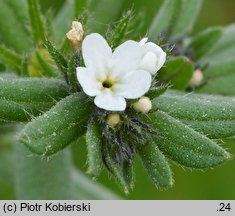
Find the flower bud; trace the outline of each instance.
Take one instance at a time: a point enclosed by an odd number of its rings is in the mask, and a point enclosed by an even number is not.
[[[138,112],[144,113],[148,113],[152,108],[152,104],[151,100],[147,97],[144,96],[142,97],[135,103],[133,105],[134,110]]]
[[[201,84],[203,80],[203,73],[200,69],[196,69],[198,70],[195,70],[191,79],[189,83],[189,86],[193,88],[194,87],[198,87],[200,84],[201,86]]]
[[[114,114],[109,114],[107,120],[107,124],[111,127],[116,127],[119,123],[121,119],[120,120],[120,115],[116,113]]]
[[[69,40],[70,40],[71,44],[74,49],[79,49],[81,46],[83,40],[84,32],[83,28],[81,23],[77,21],[73,21],[72,24],[72,28],[66,35]]]

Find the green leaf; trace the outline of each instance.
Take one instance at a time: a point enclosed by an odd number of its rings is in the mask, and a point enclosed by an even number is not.
[[[196,131],[187,125],[181,122],[175,118],[171,116],[165,112],[159,110],[155,113],[149,115],[147,121],[153,125],[160,133],[160,136],[156,140],[157,145],[164,155],[176,162],[184,166],[194,168],[207,168],[215,166],[219,164],[223,163],[229,159],[231,159],[231,155],[225,151],[225,150],[212,140],[211,140],[202,134]]]
[[[72,22],[74,18],[73,10],[75,5],[75,0],[66,0],[63,5],[59,12],[57,14],[54,19],[53,25],[56,32],[57,40],[58,44],[62,42],[66,36],[66,34],[69,30],[71,26]],[[80,2],[82,1],[78,1],[76,2]]]
[[[86,141],[88,156],[88,173],[95,176],[98,176],[102,168],[102,163],[103,165],[102,158],[101,149],[102,143],[101,136],[102,134],[100,126],[98,122],[94,120],[91,120],[88,125],[87,128],[86,137]]]
[[[160,150],[159,149],[156,143],[149,142],[142,145],[138,145],[138,152],[141,158],[143,165],[149,176],[156,186],[157,188],[161,189],[165,189],[171,186],[173,186],[173,179],[172,172],[169,165],[167,160]]]
[[[74,3],[75,7],[74,5],[74,15],[76,18],[80,17],[84,9],[86,8],[88,0],[83,0],[77,1],[75,0]]]
[[[197,88],[197,92],[202,93],[216,94],[220,94],[226,96],[234,96],[235,94],[235,86],[234,88],[235,80],[235,74],[228,74],[228,75],[216,77],[208,80],[207,83],[198,89]]]
[[[109,150],[108,152],[107,147],[103,147],[106,148],[105,153],[104,151],[105,157],[105,163],[108,168],[108,170],[112,175],[116,181],[120,186],[123,190],[126,195],[128,194],[130,189],[129,186],[130,186],[127,181],[128,180],[128,176],[125,176],[123,170],[123,168],[118,163],[113,160],[111,156]]]
[[[29,24],[27,9],[27,5],[25,0],[19,0],[15,1],[9,0],[3,0],[5,1],[1,1],[0,14],[0,25],[2,30],[1,33],[2,42],[16,51],[20,53],[23,53],[29,51],[32,46],[32,42],[27,27],[28,22]]]
[[[208,53],[222,36],[223,34],[223,29],[220,27],[211,27],[201,32],[194,37],[193,38],[190,42],[188,46],[189,49],[192,49],[194,58],[198,59],[202,57]]]
[[[122,14],[122,18],[120,20],[115,26],[111,34],[112,35],[109,35],[107,39],[108,39],[109,44],[113,45],[112,46],[112,48],[116,48],[117,46],[121,44],[126,37],[129,31],[129,28],[133,18],[133,12],[132,10],[128,10]]]
[[[35,200],[42,199],[54,199],[58,200],[65,199],[71,200],[72,199],[119,199],[119,198],[103,187],[98,184],[94,183],[90,180],[84,176],[73,167],[71,160],[71,156],[68,150],[63,151],[57,154],[49,159],[43,159],[38,156],[29,156],[30,154],[29,150],[17,143],[16,148],[16,155],[17,159],[16,168],[16,183],[17,199],[31,199]],[[37,177],[35,182],[35,176]]]
[[[45,41],[46,33],[46,27],[45,27],[43,18],[42,14],[40,10],[40,7],[37,0],[27,0],[28,4],[28,7],[30,20],[32,31],[34,41],[36,44],[40,44],[40,43]]]
[[[67,79],[68,81],[67,68],[68,70],[68,65],[67,61],[59,51],[53,46],[49,40],[48,39],[45,43],[45,45],[48,51],[54,60],[57,66],[64,76],[66,81]]]
[[[152,22],[149,29],[149,34],[148,32],[149,37],[154,39],[155,38],[162,32],[167,31],[167,35],[172,37],[182,35],[192,30],[194,24],[199,13],[201,6],[202,0],[191,0],[190,2],[187,0],[174,0],[176,1],[168,0],[164,0],[161,7]]]
[[[234,81],[235,51],[235,25],[231,25],[226,27],[223,35],[217,43],[213,47],[204,57],[200,59],[199,63],[202,65],[206,65],[208,66],[204,71],[205,80],[209,82],[201,89],[197,89],[202,92],[215,93],[226,95],[234,95],[235,89]]]
[[[95,0],[91,0],[88,8],[90,15],[88,18],[86,29],[87,28],[86,34],[87,33],[94,32],[103,33],[107,27],[107,24],[109,24],[117,20],[120,15],[121,10],[124,3],[124,0],[101,0],[97,1]]]
[[[171,116],[178,119],[182,122],[188,124],[189,126],[211,138],[221,138],[233,136],[235,135],[235,98],[229,97],[216,96],[195,94],[188,94],[171,91],[167,91],[166,93],[157,98],[153,99],[153,106],[164,112],[168,113]]]
[[[182,35],[191,31],[192,30],[197,17],[200,11],[203,0],[180,0],[180,6],[179,11],[175,11],[176,14],[175,19],[176,17],[176,21],[173,20],[173,24],[171,34],[171,36]]]
[[[26,121],[30,120],[34,116],[36,116],[45,111],[51,108],[59,100],[67,96],[68,94],[68,89],[64,82],[56,79],[48,79],[26,78],[22,79],[8,78],[2,78],[0,81],[0,120],[8,122],[15,122]]]
[[[153,88],[148,91],[148,93],[146,93],[146,96],[150,98],[150,99],[154,99],[154,98],[158,97],[164,93],[165,93],[165,92],[170,86],[167,84],[161,84],[160,86]]]
[[[68,77],[70,85],[75,89],[79,88],[78,87],[78,83],[76,75],[76,68],[79,62],[79,57],[76,54],[72,55],[72,56],[69,61],[68,68]]]
[[[215,45],[206,56],[202,59],[203,61],[206,60],[210,59],[212,57],[218,57],[219,60],[219,56],[224,58],[220,59],[223,60],[228,57],[229,57],[229,53],[233,51],[231,50],[234,50],[235,42],[235,24],[233,24],[228,26],[224,29],[224,33],[220,40]]]
[[[4,45],[0,45],[0,62],[5,65],[7,69],[11,69],[12,70],[18,74],[20,74],[21,70],[22,63],[22,59],[21,56],[20,56],[13,51],[9,49],[7,49]]]
[[[170,59],[160,71],[158,77],[156,78],[164,83],[168,83],[169,81],[172,85],[172,86],[174,89],[183,90],[187,87],[190,80],[193,74],[194,69],[194,65],[186,58],[184,57],[177,57]]]
[[[42,55],[39,51],[37,51],[35,52],[36,56],[36,57],[39,63],[42,68],[44,75],[48,77],[53,77],[58,76],[58,72],[55,70],[56,69],[52,67]]]
[[[124,178],[125,181],[128,186],[128,189],[129,187],[132,191],[134,187],[135,178],[134,167],[134,166],[133,162],[129,161],[124,161],[122,167],[122,171]]]
[[[80,93],[69,96],[59,102],[51,109],[47,112],[35,119],[31,122],[27,124],[21,133],[19,138],[20,142],[24,143],[32,152],[41,155],[51,155],[64,148],[84,133],[86,128],[85,125],[89,118],[90,114],[92,110],[92,106],[85,96]]]
[[[148,36],[153,39],[155,39],[161,32],[165,31],[169,28],[174,12],[175,14],[175,9],[179,3],[180,0],[174,0],[176,1],[168,0],[164,0],[159,10],[153,20],[149,28]]]

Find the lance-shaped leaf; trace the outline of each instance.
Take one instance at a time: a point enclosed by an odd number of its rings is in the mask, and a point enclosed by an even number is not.
[[[103,162],[102,163],[101,151],[102,139],[101,141],[102,132],[99,124],[98,121],[94,120],[91,120],[88,125],[86,135],[86,141],[88,156],[88,173],[95,176],[98,176],[101,170]]]
[[[213,78],[208,80],[205,85],[204,85],[198,89],[197,88],[197,92],[201,93],[218,94],[224,95],[227,96],[235,96],[235,74],[229,74],[227,75],[221,76]]]
[[[84,133],[86,128],[86,124],[89,118],[92,108],[91,103],[81,93],[69,96],[59,102],[51,109],[47,112],[35,119],[31,122],[26,125],[24,129],[23,129],[19,138],[20,142],[24,143],[33,152],[40,155],[51,155],[64,148],[69,144],[80,136]]]
[[[65,79],[68,83],[68,76],[67,71],[68,67],[68,63],[67,61],[63,56],[52,44],[48,39],[45,43],[45,45],[48,51],[55,62],[57,66],[64,76]]]
[[[27,5],[25,0],[19,0],[15,1],[9,0],[3,0],[5,1],[1,1],[0,12],[0,16],[1,36],[2,42],[16,51],[22,53],[27,52],[31,48],[32,44],[31,38],[29,36],[29,32],[27,28],[27,24],[29,23],[27,9]]]
[[[173,179],[172,172],[169,165],[167,160],[160,150],[159,149],[157,145],[158,143],[149,142],[143,145],[138,145],[138,152],[141,158],[143,165],[151,179],[154,183],[159,189],[164,189],[169,187],[173,185]]]
[[[78,55],[76,54],[74,55],[72,55],[69,61],[68,66],[68,79],[70,84],[73,88],[74,89],[78,89],[78,84],[76,74],[76,68],[78,64],[79,66],[79,60],[80,60]]]
[[[198,131],[206,135],[211,138],[220,138],[234,136],[235,134],[235,97],[227,97],[206,95],[194,94],[188,94],[171,91],[167,91],[166,93],[157,98],[153,99],[153,105],[158,108],[158,109],[167,113],[171,116],[178,119],[183,122],[194,128]]]
[[[206,168],[215,166],[224,162],[231,158],[231,155],[213,141],[208,138],[202,134],[193,129],[189,126],[176,119],[165,112],[159,110],[156,113],[150,114],[146,120],[154,126],[160,132],[160,136],[156,137],[156,141],[159,148],[164,154],[166,156],[176,162],[184,166],[194,168]]]
[[[112,33],[111,34],[107,39],[108,39],[109,44],[111,44],[112,48],[116,48],[119,44],[121,44],[126,37],[130,30],[129,28],[132,23],[133,19],[133,12],[132,10],[128,10],[128,11],[123,13],[122,16],[122,18],[120,20],[115,26]]]
[[[4,65],[5,65],[7,69],[11,69],[12,70],[18,74],[20,74],[21,70],[22,63],[22,59],[21,56],[20,56],[13,51],[9,49],[7,49],[4,45],[0,45],[0,62]]]
[[[122,167],[122,171],[125,181],[130,189],[133,190],[134,186],[135,180],[134,165],[132,161],[124,161]]]
[[[41,12],[40,7],[38,3],[38,0],[27,0],[28,4],[29,15],[31,24],[32,31],[34,42],[38,44],[38,43],[43,42],[45,41],[46,31],[46,26],[45,28],[43,17]]]
[[[200,11],[202,3],[202,0],[180,0],[180,6],[179,11],[174,12],[178,15],[175,16],[175,20],[171,21],[173,22],[171,33],[171,36],[181,35],[183,34],[191,31],[198,15]]]
[[[107,24],[117,20],[120,15],[120,14],[124,0],[118,0],[120,1],[114,0],[108,0],[110,1],[104,0],[95,1],[97,0],[91,0],[89,5],[88,9],[91,14],[92,15],[88,18],[87,25],[87,31],[90,32],[96,32],[103,33],[106,28],[107,28]],[[115,9],[115,10],[112,9],[116,8]]]
[[[128,194],[130,189],[131,185],[129,185],[130,181],[129,182],[129,177],[125,175],[126,173],[123,169],[122,164],[121,164],[114,160],[113,159],[111,154],[112,154],[108,148],[107,143],[106,143],[102,145],[102,158],[105,165],[108,170],[112,175],[123,190],[125,194]]]
[[[223,31],[222,27],[211,27],[201,32],[194,37],[190,42],[188,46],[189,49],[192,49],[194,58],[198,59],[200,58],[210,51],[216,43],[221,37],[223,35]]]
[[[70,200],[73,199],[119,199],[119,197],[112,193],[104,187],[98,184],[93,182],[86,177],[81,173],[74,168],[71,159],[70,150],[65,150],[50,158],[51,159],[42,158],[38,156],[34,155],[29,156],[31,153],[27,148],[23,146],[16,142],[16,160],[17,158],[15,177],[16,181],[15,182],[17,199],[66,199]]]
[[[201,89],[198,90],[202,92],[215,93],[226,95],[234,95],[235,89],[234,81],[235,51],[235,25],[231,25],[225,28],[224,33],[222,37],[204,57],[200,59],[199,63],[203,65],[207,65],[208,66],[204,71],[205,80],[209,82]]]
[[[172,18],[175,12],[175,9],[179,3],[180,0],[174,0],[176,1],[168,0],[164,0],[164,1],[161,6],[153,20],[150,26],[148,34],[149,37],[154,39],[162,32],[168,30],[169,27],[171,23]]]
[[[13,122],[28,121],[34,116],[36,116],[45,111],[51,108],[56,102],[65,97],[69,94],[68,89],[64,82],[60,80],[54,79],[48,79],[26,78],[22,79],[8,78],[2,78],[0,81],[0,120],[7,122]]]
[[[183,57],[176,57],[174,58],[169,60],[161,70],[160,69],[159,76],[158,75],[157,79],[163,82],[164,83],[168,83],[169,81],[172,85],[172,86],[174,89],[183,90],[187,87],[190,80],[192,76],[194,70],[194,66],[193,65],[187,58]]]

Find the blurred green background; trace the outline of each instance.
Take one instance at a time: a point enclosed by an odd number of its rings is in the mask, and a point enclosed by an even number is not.
[[[104,170],[98,180],[110,189],[120,195],[125,199],[235,199],[235,159],[229,162],[216,168],[202,171],[196,170],[191,170],[183,168],[171,163],[175,179],[175,186],[167,191],[161,191],[157,190],[149,179],[142,167],[139,158],[136,158],[136,164],[135,168],[136,172],[136,184],[132,193],[126,197],[124,195],[121,190],[114,181]],[[195,27],[194,32],[197,32],[201,30],[213,25],[226,25],[235,22],[235,15],[234,11],[235,7],[235,0],[204,0],[203,6]],[[148,12],[145,18],[146,26],[156,12],[162,0],[148,0],[148,5],[142,0],[125,1],[126,7],[130,7],[133,6],[137,12],[142,10]],[[82,170],[86,170],[86,145],[82,142],[73,146],[75,164]],[[6,173],[0,173],[0,199],[14,199],[14,193],[10,187],[12,179],[9,177],[9,185],[4,182],[1,182],[1,175],[7,175],[7,170]],[[56,13],[64,3],[64,0],[49,1],[47,0],[40,0],[42,7],[45,12],[50,8]],[[235,156],[235,140],[231,139],[220,143],[230,152]],[[0,151],[0,155],[4,153],[4,151]],[[0,149],[3,148],[0,144]],[[7,148],[5,151],[9,151]]]

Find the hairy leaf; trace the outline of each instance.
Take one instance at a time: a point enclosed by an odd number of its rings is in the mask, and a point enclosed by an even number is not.
[[[48,79],[26,78],[22,79],[10,78],[0,78],[0,120],[8,122],[17,122],[26,121],[30,120],[33,116],[36,116],[45,111],[51,108],[59,100],[67,96],[68,94],[68,89],[64,82],[56,79]]]
[[[51,155],[61,150],[84,133],[86,128],[85,125],[89,118],[92,107],[87,98],[81,94],[74,94],[65,98],[58,103],[51,109],[47,112],[35,119],[31,122],[27,124],[21,133],[19,140],[27,146],[33,152],[40,155]]]
[[[67,82],[68,78],[67,69],[68,69],[68,65],[67,61],[63,56],[52,44],[48,39],[45,43],[45,45],[48,51],[54,60],[57,66],[64,76],[64,77]]]
[[[129,32],[129,27],[131,23],[133,18],[133,14],[132,10],[128,10],[128,11],[123,13],[122,17],[118,23],[116,24],[113,30],[113,32],[111,32],[111,35],[108,35],[107,39],[109,43],[110,45],[111,43],[112,48],[115,48],[122,43],[125,38],[126,40],[126,37]]]
[[[148,115],[148,122],[150,123],[160,132],[160,136],[156,138],[156,142],[160,150],[169,158],[184,166],[194,168],[207,168],[215,166],[224,162],[231,158],[231,155],[228,153],[214,141],[208,138],[202,134],[198,132],[189,126],[176,119],[165,112],[159,110],[155,113]]]
[[[184,57],[177,57],[170,59],[160,71],[158,77],[156,78],[164,83],[168,83],[169,82],[171,83],[173,88],[180,90],[184,90],[188,85],[191,78],[193,74],[194,68],[193,64],[186,58]]]
[[[91,120],[93,121],[90,121],[87,127],[86,137],[86,141],[88,156],[88,173],[95,176],[98,176],[101,170],[103,162],[102,163],[101,151],[101,147],[102,143],[101,136],[102,134],[99,123],[95,120]]]
[[[78,83],[76,75],[76,68],[79,63],[79,57],[75,54],[74,56],[73,54],[69,61],[68,66],[68,79],[71,86],[75,89],[79,88],[78,87]]]
[[[140,144],[138,147],[138,152],[141,158],[143,165],[151,179],[154,183],[159,189],[165,189],[173,185],[173,178],[171,170],[167,160],[158,147],[158,143],[149,142],[141,146]]]
[[[171,91],[169,91],[159,97],[154,99],[153,102],[154,107],[156,107],[160,110],[167,113],[171,116],[178,119],[183,122],[187,123],[190,127],[194,128],[198,131],[212,138],[216,138],[229,137],[235,135],[235,98],[229,97],[216,96],[195,94],[188,94]]]
[[[129,189],[130,187],[131,191],[134,187],[135,177],[134,169],[134,165],[133,162],[129,161],[124,161],[122,167],[122,172],[126,183],[127,183]]]

